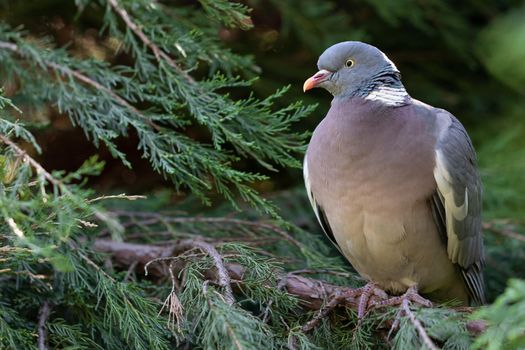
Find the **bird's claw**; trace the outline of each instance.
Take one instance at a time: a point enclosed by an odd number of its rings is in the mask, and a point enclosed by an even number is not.
[[[376,308],[388,306],[400,306],[403,302],[407,302],[412,304],[416,304],[425,307],[432,307],[433,305],[431,301],[419,295],[416,287],[410,287],[403,295],[397,296],[392,297],[377,301],[372,302],[372,307]]]
[[[410,287],[403,295],[397,296],[389,296],[382,288],[371,282],[365,286],[353,291],[351,296],[359,299],[358,304],[358,318],[360,322],[371,308],[378,308],[388,306],[398,306],[405,302],[422,306],[423,307],[432,307],[433,305],[431,301],[419,295],[416,287]]]
[[[382,289],[375,284],[371,282],[362,287],[357,290],[360,291],[358,306],[358,318],[359,320],[363,319],[366,314],[368,310],[369,305],[372,300],[375,297],[381,300],[385,300],[388,299],[388,294]]]

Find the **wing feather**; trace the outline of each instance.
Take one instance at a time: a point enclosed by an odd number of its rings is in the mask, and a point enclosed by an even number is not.
[[[308,170],[308,166],[306,156],[303,163],[303,175],[306,189],[309,200],[312,207],[320,225],[328,238],[334,245],[341,252],[334,235],[327,218],[326,214],[321,205],[316,202],[315,197],[311,189],[309,178]]]
[[[434,172],[437,188],[431,202],[434,216],[438,229],[445,244],[449,258],[460,270],[468,290],[471,300],[476,304],[483,304],[485,300],[485,290],[483,274],[484,256],[483,242],[481,226],[481,206],[482,186],[476,163],[477,163],[474,148],[466,131],[460,122],[448,112],[440,110],[437,116],[442,125],[436,148],[436,163]]]

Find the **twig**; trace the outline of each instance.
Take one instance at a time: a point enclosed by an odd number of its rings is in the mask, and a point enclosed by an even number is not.
[[[48,350],[47,341],[47,329],[46,324],[48,319],[50,315],[51,309],[50,303],[46,300],[42,305],[39,311],[38,330],[38,350]]]
[[[102,200],[113,199],[123,199],[127,200],[134,201],[138,199],[146,199],[147,197],[143,195],[127,195],[124,193],[116,195],[107,195],[101,196],[88,200],[87,199],[87,203],[91,203]]]
[[[318,314],[308,322],[301,328],[302,332],[306,333],[310,331],[316,327],[322,319],[326,317],[331,311],[341,304],[344,299],[344,295],[338,291],[331,297],[329,302],[319,310]]]
[[[433,350],[438,350],[437,346],[433,342],[427,333],[420,321],[416,317],[409,307],[409,301],[406,299],[404,299],[401,306],[404,312],[409,318],[411,322],[414,326],[418,332],[423,342],[428,349]]]
[[[175,276],[173,272],[173,261],[170,265],[168,270],[169,272],[172,284],[172,288],[169,294],[165,300],[159,312],[159,316],[165,308],[168,310],[168,327],[174,328],[175,324],[179,333],[181,332],[181,324],[183,320],[183,307],[176,293],[176,285],[177,285]]]
[[[274,301],[274,299],[271,299],[268,303],[266,307],[264,312],[262,321],[263,323],[267,323],[269,317],[271,306],[273,305]],[[286,285],[286,280],[288,277],[288,275],[284,275],[280,280],[277,285],[277,289],[280,290],[282,290]]]
[[[121,17],[124,22],[133,32],[153,53],[157,61],[160,63],[164,60],[167,63],[187,80],[191,83],[195,83],[195,80],[188,74],[166,53],[148,38],[148,37],[130,17],[126,10],[119,5],[118,0],[108,0],[109,4],[117,14]]]
[[[193,250],[198,248],[194,248],[186,251],[182,254],[180,254],[176,256],[162,257],[153,259],[147,262],[144,266],[145,276],[148,276],[149,272],[150,265],[157,263],[167,262],[168,261],[170,262],[170,266],[174,263],[180,260],[185,259],[189,259],[189,258],[202,256],[205,254],[188,254]]]
[[[187,240],[181,245],[186,245],[198,248],[212,258],[215,266],[217,270],[218,284],[224,289],[225,299],[228,305],[233,305],[235,300],[231,286],[231,281],[230,276],[225,266],[221,256],[214,246],[210,244],[203,241],[197,240]]]

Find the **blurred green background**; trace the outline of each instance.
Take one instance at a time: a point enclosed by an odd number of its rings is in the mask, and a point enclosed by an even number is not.
[[[485,189],[484,202],[484,217],[487,222],[520,231],[525,219],[525,4],[521,1],[492,0],[488,1],[405,0],[393,1],[372,0],[356,1],[292,0],[248,0],[243,2],[253,9],[251,16],[254,26],[252,30],[222,28],[216,33],[231,50],[253,57],[252,72],[261,77],[254,85],[256,95],[264,97],[283,85],[292,85],[291,91],[280,102],[283,106],[299,99],[319,106],[308,120],[296,127],[301,130],[313,130],[328,109],[331,98],[325,91],[315,90],[305,95],[302,91],[302,82],[315,72],[317,58],[329,45],[346,40],[361,40],[376,46],[386,53],[401,70],[406,88],[413,97],[435,106],[447,109],[464,123],[476,146]],[[82,130],[73,127],[67,118],[50,108],[38,113],[41,127],[35,133],[44,152],[37,158],[49,169],[74,170],[92,154],[99,153],[107,164],[102,176],[94,179],[92,185],[103,192],[151,193],[170,189],[170,184],[154,173],[136,149],[137,140],[133,137],[120,140],[121,149],[128,154],[134,169],[127,169],[104,149],[98,150],[85,138]],[[0,4],[0,19],[14,25],[22,24],[36,36],[49,35],[60,45],[66,45],[79,56],[109,59],[114,63],[124,64],[132,59],[124,54],[108,58],[107,42],[100,42],[97,36],[101,24],[98,14],[85,13],[77,19],[75,2],[60,0],[30,0],[22,1],[2,0]],[[515,245],[513,250],[503,249],[500,236],[488,235],[488,266],[500,266],[489,270],[489,289],[500,292],[508,276],[525,276],[521,263],[525,257],[523,246]],[[266,172],[254,162],[242,161],[237,167],[270,174],[271,180],[253,185],[263,192],[287,191],[299,201],[306,200],[301,188],[303,174],[298,170],[282,169],[277,173]],[[314,222],[313,214],[306,211],[297,221]],[[192,6],[194,2],[165,0],[159,2]],[[200,128],[188,128],[187,133],[199,139]],[[7,94],[17,88],[6,86]],[[180,197],[173,195],[171,200],[176,201]]]

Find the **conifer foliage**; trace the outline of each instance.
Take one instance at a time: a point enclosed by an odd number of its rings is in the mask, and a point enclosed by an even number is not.
[[[275,194],[269,202],[253,188],[269,177],[242,167],[242,161],[251,161],[260,172],[270,173],[283,168],[298,168],[308,134],[297,126],[315,107],[285,100],[288,86],[259,98],[251,90],[260,70],[251,57],[233,52],[217,36],[222,28],[251,29],[250,9],[242,4],[225,0],[185,2],[138,0],[74,0],[48,0],[75,12],[67,25],[80,28],[85,22],[98,29],[96,47],[80,48],[78,43],[59,43],[56,37],[44,35],[38,28],[20,26],[16,17],[3,16],[0,25],[0,196],[0,349],[239,349],[446,348],[450,349],[524,347],[523,282],[517,278],[491,306],[477,310],[447,305],[424,309],[411,305],[372,311],[363,321],[356,320],[356,300],[346,299],[337,306],[332,302],[346,290],[365,283],[321,236],[302,189]],[[82,167],[70,172],[46,169],[38,159],[43,152],[34,135],[42,128],[41,115],[50,112],[66,116],[99,150],[106,149],[125,166],[134,167],[127,154],[119,145],[120,139],[136,137],[139,151],[154,171],[171,181],[173,192],[188,194],[176,204],[161,195],[98,193],[89,181],[103,173],[104,163],[96,156],[85,159]],[[344,14],[325,19],[333,8],[333,2],[306,1],[303,9],[290,2],[270,1],[285,16],[283,24],[292,30],[313,17],[322,32],[337,21],[349,20]],[[485,230],[495,233],[487,241],[488,254],[499,259],[522,258],[515,244],[523,238],[519,226],[496,220],[485,223]],[[316,27],[304,26],[314,31],[305,31],[300,38],[315,36]],[[217,194],[227,200],[223,204],[209,200]],[[500,287],[506,281],[489,279]]]
[[[221,48],[219,41],[209,34],[221,24],[248,26],[247,8],[225,2],[203,1],[203,7],[207,14],[208,25],[201,24],[203,17],[198,10],[169,8],[146,1],[132,1],[120,3],[115,0],[103,1],[77,1],[79,15],[95,6],[103,13],[102,31],[116,47],[114,51],[124,51],[134,58],[131,66],[113,65],[106,61],[73,57],[65,48],[57,48],[46,38],[28,38],[29,34],[4,24],[0,29],[0,44],[3,76],[13,80],[15,76],[22,89],[17,97],[36,107],[48,103],[69,116],[72,123],[82,128],[87,136],[96,145],[102,144],[127,165],[126,155],[119,150],[115,143],[117,138],[135,132],[140,140],[138,147],[154,169],[173,181],[177,189],[184,186],[203,198],[213,188],[231,200],[237,194],[247,201],[268,209],[262,199],[246,184],[263,178],[259,175],[236,170],[231,164],[241,157],[250,156],[271,170],[275,165],[297,167],[299,163],[294,156],[302,150],[306,134],[285,133],[292,124],[304,117],[310,109],[296,103],[280,109],[272,109],[273,101],[287,91],[287,87],[262,100],[250,96],[235,100],[226,93],[232,88],[249,86],[250,82],[239,77],[253,66],[252,61]],[[183,134],[184,126],[198,124],[208,129],[210,142],[198,142]],[[196,73],[200,66],[209,66],[209,73],[204,75]]]

